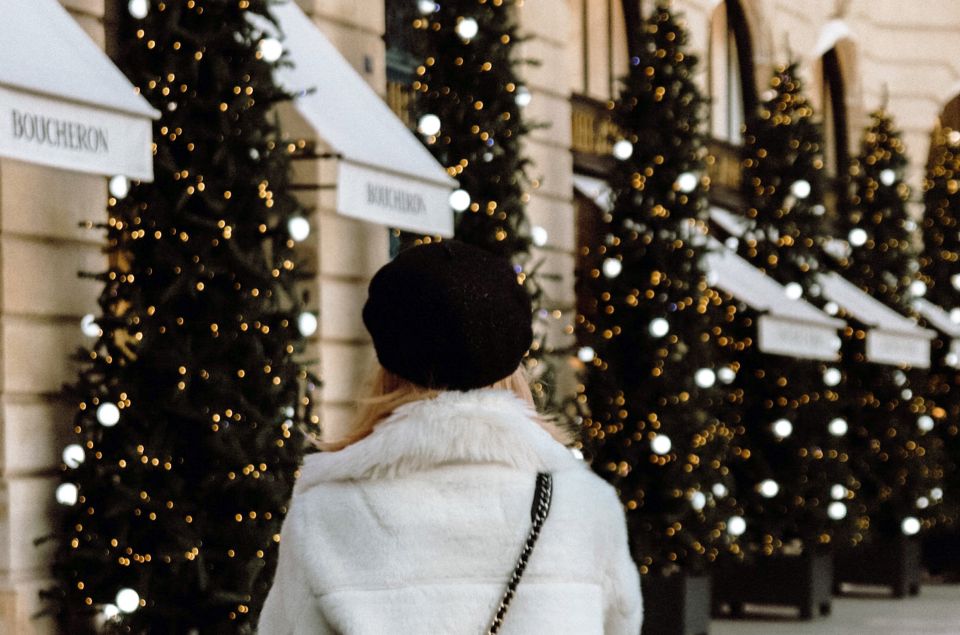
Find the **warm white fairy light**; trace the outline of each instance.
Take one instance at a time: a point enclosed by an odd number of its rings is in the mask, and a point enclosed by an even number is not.
[[[621,260],[614,258],[607,258],[603,261],[602,268],[603,274],[608,278],[614,278],[620,275],[623,267]]]
[[[277,61],[282,57],[283,51],[283,44],[276,38],[269,37],[262,39],[259,43],[258,48],[261,55],[264,60],[270,63],[273,63]]]
[[[78,487],[72,483],[61,483],[55,491],[55,497],[58,503],[68,506],[74,505],[78,502],[79,492]]]
[[[695,190],[699,181],[696,175],[690,172],[684,172],[677,177],[677,186],[679,190],[684,193],[689,193]]]
[[[633,155],[633,145],[629,140],[621,139],[616,142],[613,147],[613,155],[620,160],[627,160]]]
[[[846,434],[848,430],[848,423],[842,418],[833,418],[828,425],[828,430],[830,434],[836,437],[840,437]]]
[[[469,193],[463,189],[456,189],[449,195],[449,203],[452,209],[453,209],[457,212],[463,212],[468,209],[471,203],[471,198]]]
[[[886,168],[880,172],[879,177],[880,182],[885,186],[889,186],[893,185],[896,180],[896,174],[894,170],[889,168]]]
[[[127,613],[131,613],[138,609],[140,605],[140,596],[136,591],[130,588],[123,588],[117,594],[115,600],[116,605],[120,611]]]
[[[88,337],[97,337],[101,334],[101,330],[95,321],[95,316],[92,314],[86,314],[81,320],[81,332]]]
[[[786,419],[778,419],[772,426],[773,433],[778,437],[782,439],[789,437],[792,433],[793,429],[792,423]]]
[[[437,135],[441,128],[441,121],[437,115],[428,113],[420,117],[417,127],[418,131],[423,135],[428,137]]]
[[[665,318],[655,318],[650,323],[648,328],[651,335],[658,337],[663,337],[670,331],[669,323]]]
[[[917,420],[917,425],[918,429],[924,432],[928,432],[934,429],[934,422],[933,418],[928,415],[921,415]]]
[[[544,227],[538,225],[531,227],[531,241],[535,246],[542,247],[546,245],[548,241],[548,232]]]
[[[287,225],[288,231],[292,239],[297,242],[302,242],[309,236],[311,228],[308,220],[300,215],[289,218]]]
[[[71,469],[75,469],[83,463],[85,459],[85,453],[82,446],[78,444],[68,444],[62,452],[62,460],[67,467]]]
[[[727,522],[727,532],[733,536],[741,536],[746,530],[746,522],[742,516],[731,516]]]
[[[108,189],[111,195],[116,198],[119,199],[126,197],[130,189],[130,181],[125,175],[116,175],[109,180]]]
[[[861,228],[853,228],[848,235],[848,239],[851,246],[858,247],[863,246],[867,242],[868,236],[866,231]]]
[[[664,455],[668,453],[672,447],[672,443],[669,437],[662,434],[657,434],[651,441],[651,448],[653,452],[659,455]]]
[[[524,108],[530,104],[532,100],[532,95],[529,89],[524,86],[519,86],[515,92],[515,101],[518,107]]]
[[[586,363],[592,362],[596,356],[595,350],[589,346],[584,346],[579,349],[577,355],[578,359],[583,362]]]
[[[823,380],[825,384],[830,387],[833,387],[838,385],[842,379],[842,374],[840,370],[831,366],[825,370],[823,374]]]
[[[726,384],[730,384],[735,380],[736,376],[736,372],[731,368],[726,366],[721,368],[717,371],[717,376],[722,383]]]
[[[714,371],[708,368],[703,368],[696,371],[694,376],[695,382],[700,388],[710,388],[715,384],[716,378]]]
[[[766,479],[758,485],[758,490],[763,497],[768,498],[774,498],[779,492],[780,488],[778,483],[772,479]]]
[[[471,40],[478,34],[479,26],[476,20],[471,17],[467,17],[460,20],[457,24],[455,28],[456,33],[462,40],[467,41]]]
[[[914,516],[904,518],[901,524],[901,529],[904,534],[909,536],[917,534],[920,531],[921,525],[920,521]]]
[[[702,492],[698,491],[693,493],[690,499],[690,503],[692,508],[697,511],[700,511],[704,509],[706,505],[706,496]]]
[[[110,402],[104,402],[98,406],[96,413],[96,417],[99,423],[106,427],[111,427],[117,424],[120,418],[120,412],[118,407],[114,404]]]
[[[144,18],[148,15],[149,9],[149,0],[130,0],[128,3],[128,11],[132,17],[139,20]]]
[[[297,323],[299,332],[305,337],[309,337],[316,333],[319,324],[317,316],[311,312],[304,312],[299,315]]]
[[[801,298],[803,294],[803,289],[800,284],[795,282],[790,282],[785,287],[785,293],[788,298],[792,300],[797,300]]]
[[[805,199],[811,194],[811,184],[807,181],[802,179],[792,183],[790,190],[792,195],[799,199]]]
[[[840,484],[834,484],[831,488],[830,492],[831,496],[834,500],[841,500],[847,497],[848,490],[844,485]]]
[[[840,520],[846,517],[847,513],[847,507],[842,501],[833,501],[828,506],[827,513],[830,518],[834,520]]]

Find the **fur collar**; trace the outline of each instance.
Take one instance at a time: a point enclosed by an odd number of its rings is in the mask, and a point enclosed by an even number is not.
[[[479,389],[465,392],[447,391],[434,398],[405,404],[380,423],[368,437],[339,451],[314,454],[306,458],[296,485],[297,493],[322,482],[397,476],[449,463],[499,463],[523,470],[552,472],[580,468],[585,466],[534,421],[535,411],[508,390]]]

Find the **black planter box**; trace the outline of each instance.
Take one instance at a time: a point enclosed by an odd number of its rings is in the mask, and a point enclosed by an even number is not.
[[[838,550],[835,561],[835,581],[834,590],[839,596],[842,583],[887,586],[892,588],[894,597],[902,597],[919,594],[921,573],[920,556],[921,547],[919,539],[903,536],[894,538],[879,538],[866,545]]]
[[[742,617],[745,604],[790,606],[797,608],[801,619],[808,620],[818,615],[829,615],[832,607],[833,573],[833,559],[831,553],[807,552],[802,555],[792,556],[783,555],[757,558],[755,562],[743,563],[730,558],[718,561],[713,578],[713,614],[717,617]]]
[[[708,635],[710,619],[711,579],[706,575],[697,576],[680,573],[669,576],[646,575],[642,577],[642,585],[644,612],[642,635]]]

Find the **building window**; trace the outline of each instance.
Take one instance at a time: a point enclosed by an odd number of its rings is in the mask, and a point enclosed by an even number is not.
[[[751,44],[748,27],[741,5],[734,0],[728,0],[717,7],[712,18],[708,53],[709,63],[710,131],[714,139],[738,145],[742,144],[742,129],[748,112],[752,112],[756,104],[756,99]]]
[[[845,93],[842,73],[836,49],[832,48],[822,56],[822,89],[823,101],[822,106],[824,133],[824,160],[828,176],[835,177],[845,174],[849,161],[849,152]]]

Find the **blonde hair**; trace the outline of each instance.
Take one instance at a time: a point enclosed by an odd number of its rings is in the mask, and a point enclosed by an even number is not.
[[[315,446],[322,450],[329,451],[340,450],[368,436],[377,425],[403,404],[434,398],[443,391],[421,386],[407,380],[377,364],[363,396],[359,398],[357,412],[346,435],[333,441],[312,440]],[[512,374],[485,388],[509,390],[536,410],[536,405],[530,388],[528,375],[522,363]],[[573,442],[573,434],[566,430],[552,418],[538,412],[535,421],[557,441],[565,446]]]

